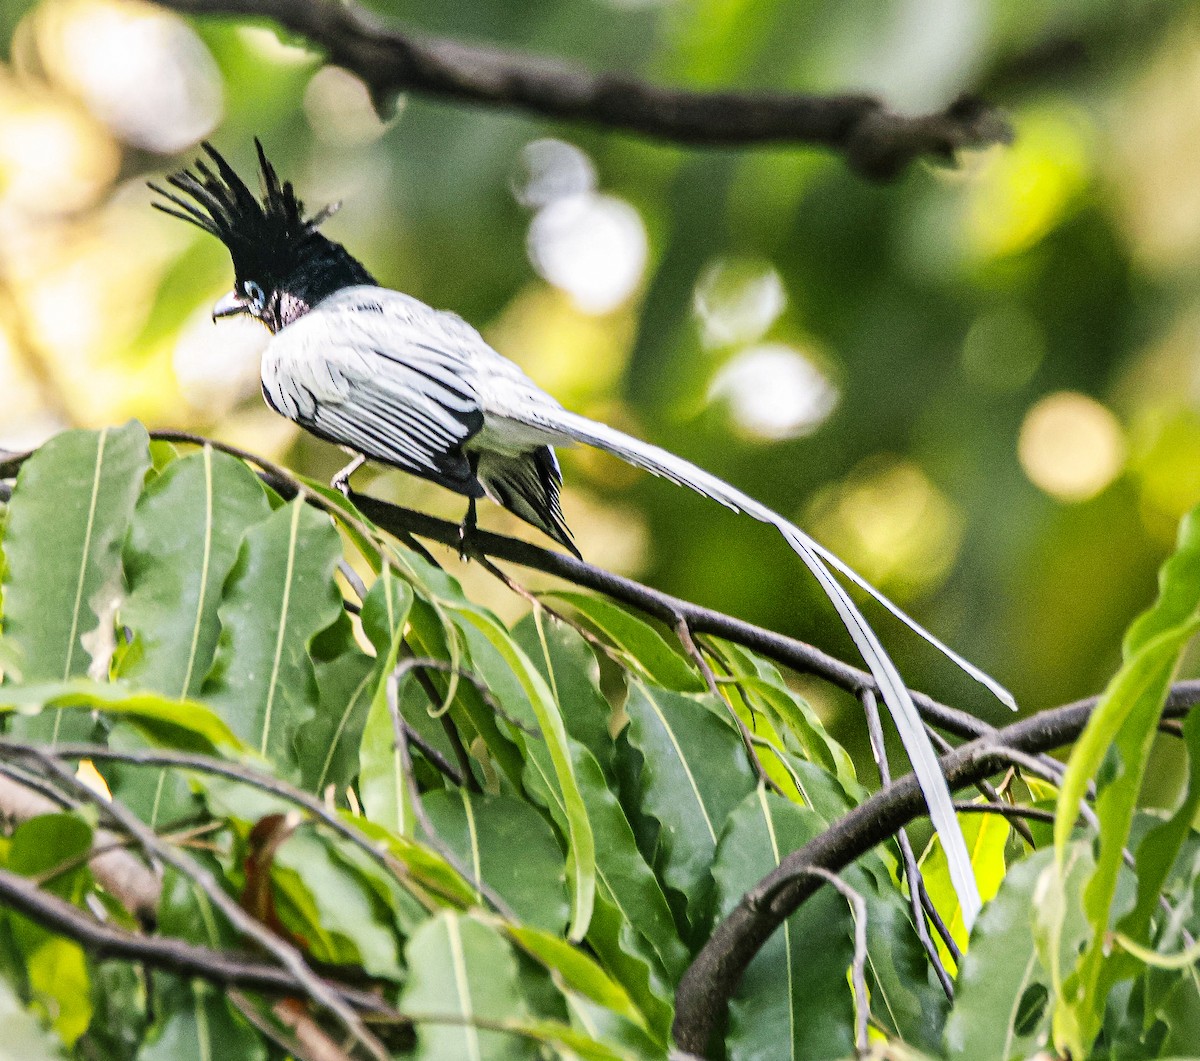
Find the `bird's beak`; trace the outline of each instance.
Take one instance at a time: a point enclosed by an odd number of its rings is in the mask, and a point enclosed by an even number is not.
[[[212,312],[212,318],[215,322],[219,318],[232,316],[249,312],[250,308],[249,303],[233,289],[221,298],[214,306]]]

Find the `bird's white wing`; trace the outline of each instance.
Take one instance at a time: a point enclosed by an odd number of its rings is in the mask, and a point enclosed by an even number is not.
[[[263,358],[263,388],[268,400],[278,411],[318,435],[385,463],[475,497],[483,494],[462,447],[483,428],[484,418],[473,383],[471,336],[458,334],[449,315],[438,314],[407,296],[375,287],[346,288],[277,334]],[[475,343],[486,346],[474,332]]]

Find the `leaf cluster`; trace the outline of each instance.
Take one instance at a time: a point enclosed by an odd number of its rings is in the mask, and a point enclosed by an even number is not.
[[[189,448],[154,440],[136,424],[60,435],[25,460],[4,510],[0,779],[45,792],[56,805],[14,822],[0,843],[0,967],[5,1024],[24,1057],[190,1058],[194,1057],[665,1058],[671,1048],[676,988],[693,958],[747,891],[868,796],[851,759],[772,663],[728,641],[685,638],[600,598],[571,590],[530,598],[531,611],[510,627],[472,600],[425,552],[385,536],[350,503],[315,484],[262,471],[211,445]],[[923,946],[899,858],[885,845],[840,873],[842,889],[822,888],[767,939],[730,996],[715,1057],[844,1058],[863,1052],[862,1022],[875,1049],[896,1057],[1017,1058],[1057,1042],[1078,1057],[1175,1056],[1200,1039],[1195,977],[1155,956],[1188,945],[1196,933],[1196,775],[1174,815],[1158,820],[1135,811],[1139,770],[1200,601],[1200,532],[1187,523],[1157,606],[1129,634],[1127,659],[1068,768],[1057,826],[1020,839],[1003,817],[963,815],[986,908],[968,941],[936,842],[925,852],[920,880],[947,927],[940,952]],[[75,913],[126,933],[146,961],[114,961],[80,934],[16,902],[11,880],[31,882]],[[156,910],[140,913],[99,860],[101,839],[130,853],[157,890]],[[1050,806],[1055,792],[1035,779],[1009,778],[1002,797]],[[175,942],[239,966],[168,964],[163,947]],[[1075,818],[1095,779],[1098,845]],[[294,978],[285,993],[244,975],[271,965]],[[1200,718],[1184,725],[1185,745],[1199,762]],[[936,962],[956,976],[953,1004],[937,982]]]

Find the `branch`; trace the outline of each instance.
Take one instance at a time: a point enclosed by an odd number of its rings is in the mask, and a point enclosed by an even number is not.
[[[530,542],[476,528],[472,536],[472,548],[483,555],[546,573],[620,601],[675,628],[683,620],[693,634],[708,634],[738,644],[796,672],[815,675],[859,698],[865,691],[880,692],[873,676],[798,640],[656,590],[563,553],[536,546]],[[363,494],[352,492],[351,499],[360,514],[403,541],[415,534],[458,551],[462,542],[459,525]],[[287,500],[300,496],[339,519],[345,519],[345,512],[334,507],[285,468],[237,447],[186,432],[161,430],[152,432],[153,439],[197,446],[209,445],[258,467],[265,481]],[[925,719],[947,733],[969,740],[994,732],[995,728],[968,713],[946,705],[917,690],[909,690],[916,707]],[[0,465],[0,479],[13,477],[30,453],[12,455]],[[1047,759],[1042,766],[1052,771],[1056,764]]]
[[[147,855],[171,867],[195,883],[235,930],[265,951],[290,973],[305,995],[328,1010],[351,1037],[361,1043],[377,1061],[387,1061],[388,1054],[350,1005],[313,972],[298,949],[248,913],[225,891],[212,872],[182,849],[167,843],[119,801],[110,801],[100,796],[51,753],[35,746],[8,744],[6,748],[36,762],[42,771],[79,797],[91,801],[104,816],[135,840]]]
[[[873,676],[798,640],[678,598],[570,556],[514,538],[477,528],[472,534],[473,547],[485,555],[554,576],[620,601],[676,629],[682,620],[693,634],[709,634],[743,646],[797,672],[817,676],[858,697],[863,691],[879,692]],[[456,524],[362,494],[352,493],[351,500],[364,516],[393,535],[411,533],[457,550],[460,531]],[[916,690],[910,691],[921,714],[943,730],[967,740],[992,732],[994,728],[969,714],[943,704]]]
[[[163,5],[181,13],[230,15],[270,20],[325,52],[329,61],[356,74],[366,83],[378,108],[398,92],[411,92],[473,104],[516,109],[558,120],[585,122],[677,143],[711,145],[802,143],[840,151],[855,171],[876,181],[894,178],[912,161],[923,156],[951,163],[960,149],[1010,141],[1012,128],[1000,112],[979,100],[964,96],[942,111],[918,116],[899,115],[877,98],[861,94],[823,96],[764,92],[695,92],[659,87],[619,74],[596,74],[558,60],[454,41],[414,35],[347,0],[159,0]]]
[[[94,835],[93,851],[88,864],[98,883],[143,924],[152,924],[157,918],[161,884],[158,875],[140,859],[130,852],[114,845],[118,834],[99,828]],[[0,775],[0,817],[21,823],[37,816],[61,812],[63,808],[47,796],[11,777]]]
[[[192,944],[176,938],[140,936],[94,920],[77,907],[40,887],[30,879],[0,868],[0,902],[54,932],[76,941],[98,960],[119,959],[131,961],[185,977],[199,977],[217,984],[242,987],[274,995],[301,996],[307,989],[303,980],[292,972],[254,957],[245,957]],[[387,1004],[372,993],[329,981],[321,981],[325,990],[340,999],[342,1003],[363,1011],[396,1016]]]
[[[927,811],[915,777],[911,773],[859,805],[817,837],[782,860],[777,868],[743,896],[737,907],[718,926],[684,974],[677,990],[673,1036],[680,1050],[704,1057],[746,967],[782,922],[818,889],[819,883],[803,873],[814,866],[835,874]],[[967,786],[998,771],[1011,760],[1011,752],[1030,754],[1047,752],[1078,739],[1100,698],[1092,697],[1026,718],[944,755],[938,762],[952,790]],[[1168,697],[1163,714],[1179,718],[1200,701],[1200,681],[1177,682]]]

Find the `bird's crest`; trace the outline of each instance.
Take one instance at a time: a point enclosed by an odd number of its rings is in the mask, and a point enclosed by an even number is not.
[[[192,170],[186,169],[166,177],[167,183],[194,202],[151,182],[149,186],[167,201],[152,203],[158,210],[188,222],[219,238],[230,252],[237,275],[248,276],[277,268],[292,259],[316,234],[318,228],[341,204],[334,203],[308,218],[290,182],[281,182],[257,137],[255,141],[260,167],[261,201],[247,186],[221,154],[206,140],[201,146],[216,168],[215,173],[205,160],[198,158]]]

